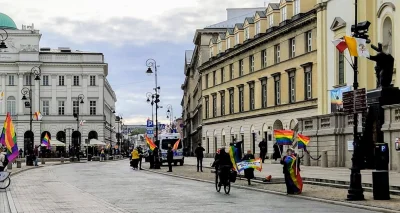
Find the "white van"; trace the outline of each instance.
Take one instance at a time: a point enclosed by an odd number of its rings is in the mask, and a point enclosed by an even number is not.
[[[167,162],[167,156],[168,144],[172,144],[171,145],[172,148],[176,142],[180,139],[180,134],[178,133],[164,133],[159,135],[158,140],[159,138],[159,144],[157,144],[160,150],[161,154],[161,164]],[[178,161],[181,166],[184,164],[183,147],[183,141],[181,140],[178,146],[178,150],[174,153],[174,157],[173,159],[174,165],[178,165]]]

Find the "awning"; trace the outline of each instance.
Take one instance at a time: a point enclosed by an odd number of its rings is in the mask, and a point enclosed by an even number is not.
[[[103,146],[107,145],[105,143],[100,141],[96,139],[91,139],[89,144],[84,144],[84,146]]]
[[[64,147],[66,146],[65,143],[59,141],[55,139],[51,140],[50,139],[50,144],[51,148],[53,146],[60,147]],[[46,146],[45,144],[41,144],[41,146]]]

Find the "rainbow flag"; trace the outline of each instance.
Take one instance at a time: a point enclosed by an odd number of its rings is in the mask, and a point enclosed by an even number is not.
[[[42,140],[42,144],[43,144],[48,148],[46,149],[50,149],[50,139],[47,133],[46,133]]]
[[[292,155],[290,156],[286,156],[284,159],[284,164],[285,164],[289,174],[289,179],[285,181],[288,181],[288,186],[292,188],[292,190],[295,194],[299,194],[302,192],[303,184],[302,179],[298,170],[298,168],[296,164],[296,156]]]
[[[274,130],[274,136],[278,145],[292,145],[294,132],[291,130]]]
[[[245,170],[250,168],[255,169],[261,172],[262,170],[262,159],[260,158],[256,159],[253,159],[241,161],[242,162],[237,163],[238,172]]]
[[[179,142],[180,144],[180,139],[178,139],[173,146],[172,150],[176,151],[177,149],[178,151]]]
[[[237,167],[236,160],[235,161],[236,157],[235,158],[236,154],[236,148],[233,146],[232,145],[229,149],[229,153],[231,161],[233,165],[233,170],[236,171],[237,171]]]
[[[42,117],[43,117],[39,111],[37,112],[35,112],[33,116],[34,116],[34,119],[38,121],[42,119]]]
[[[145,138],[148,145],[151,151],[152,151],[157,147],[151,139],[146,135]]]
[[[310,138],[306,136],[299,134],[297,135],[298,141],[298,147],[299,149],[303,149],[306,150],[306,146],[309,144],[310,140]]]
[[[6,120],[5,120],[1,136],[0,137],[0,142],[6,149],[7,155],[6,155],[9,161],[11,162],[16,158],[18,157],[19,151],[18,153],[18,148],[16,140],[16,135],[13,123],[11,117],[9,113],[7,113]]]

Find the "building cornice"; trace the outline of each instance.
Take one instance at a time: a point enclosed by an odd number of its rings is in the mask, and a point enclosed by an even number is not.
[[[283,35],[284,34],[291,32],[295,29],[297,29],[316,21],[317,19],[316,10],[314,9],[304,14],[300,18],[296,19],[285,25],[277,27],[272,31],[265,34],[257,38],[254,38],[247,42],[231,50],[226,51],[222,56],[218,57],[214,57],[200,66],[199,69],[200,73],[207,69],[213,68],[219,64],[245,52],[265,43]]]

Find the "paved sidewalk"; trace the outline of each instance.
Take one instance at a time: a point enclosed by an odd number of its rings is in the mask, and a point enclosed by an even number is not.
[[[301,175],[303,178],[307,178],[322,179],[340,181],[350,181],[350,169],[346,168],[324,168],[312,166],[301,166]],[[263,165],[263,170],[260,172],[255,171],[255,176],[257,177],[264,178],[269,175],[276,178],[283,178],[282,167],[279,163],[279,161],[272,163],[270,159],[266,159]],[[400,186],[400,173],[394,172],[390,172],[389,181],[391,186]],[[372,170],[362,170],[362,182],[365,183],[372,184]],[[185,165],[196,165],[197,162],[195,157],[185,157]],[[208,167],[211,165],[214,160],[213,158],[204,158],[203,162],[203,166]]]

